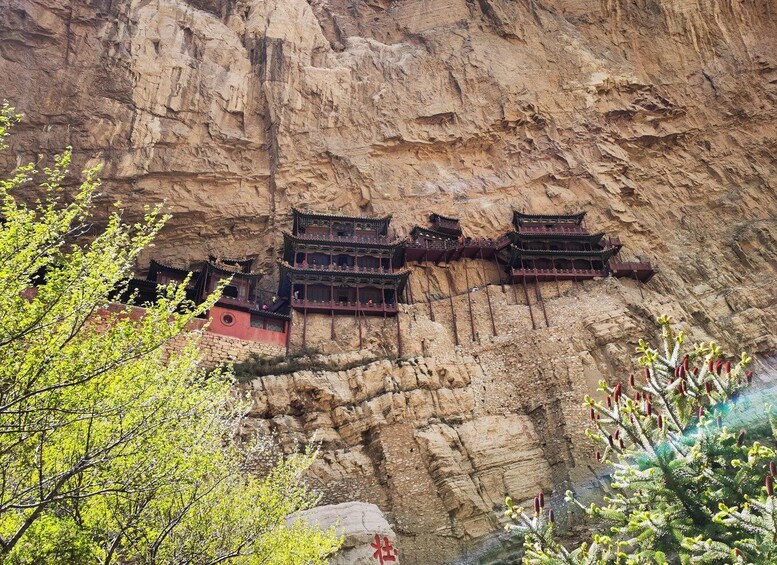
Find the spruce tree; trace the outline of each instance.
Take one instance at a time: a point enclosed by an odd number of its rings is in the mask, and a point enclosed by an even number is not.
[[[777,562],[777,519],[774,494],[775,466],[775,420],[766,394],[744,394],[752,381],[751,359],[745,352],[736,358],[724,354],[716,343],[688,346],[683,332],[675,333],[670,317],[658,319],[662,331],[659,349],[641,340],[638,348],[641,371],[611,385],[603,381],[599,384],[605,400],[584,399],[593,427],[588,436],[599,446],[592,455],[597,461],[612,468],[603,504],[585,507],[576,501],[572,492],[567,492],[567,501],[584,509],[600,533],[574,550],[568,550],[554,538],[554,511],[546,508],[543,493],[535,497],[533,510],[519,509],[508,499],[509,528],[526,534],[525,563],[772,563]]]

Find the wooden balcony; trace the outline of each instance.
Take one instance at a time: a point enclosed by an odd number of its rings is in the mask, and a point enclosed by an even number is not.
[[[327,313],[359,314],[368,315],[395,315],[398,311],[398,305],[395,303],[382,303],[348,302],[327,300],[323,301],[303,299],[292,299],[291,304],[294,309],[299,310],[307,310],[308,312]]]
[[[287,312],[281,312],[282,309],[288,310],[288,303],[284,308],[281,302],[271,303],[263,303],[251,297],[250,299],[242,299],[223,296],[218,300],[217,305],[228,308],[233,307],[241,309],[247,309],[273,317],[287,318]],[[267,305],[267,309],[263,308]]]
[[[641,282],[647,282],[654,276],[655,271],[649,262],[617,262],[614,260],[610,260],[610,266],[613,276],[621,278],[632,278]]]
[[[337,234],[319,233],[298,233],[293,236],[300,240],[315,242],[328,242],[344,244],[352,243],[356,244],[375,245],[390,245],[399,242],[395,238],[391,238],[387,236],[338,236]]]
[[[469,238],[463,241],[453,240],[417,240],[408,242],[405,253],[406,261],[428,261],[436,263],[453,261],[462,258],[474,258],[493,259],[497,248],[497,244],[501,239],[496,241],[485,238]]]
[[[572,280],[574,281],[591,279],[599,277],[606,277],[608,274],[607,270],[591,269],[511,269],[511,280],[513,283],[524,282],[564,280]]]
[[[398,274],[398,271],[392,268],[370,267],[364,267],[343,265],[345,266],[329,264],[330,265],[310,264],[296,263],[292,266],[296,268],[317,271],[337,273],[379,274]]]
[[[436,216],[434,219],[433,223],[438,230],[461,234],[462,230],[459,221]]]
[[[522,224],[518,226],[517,232],[523,234],[537,234],[541,235],[548,234],[563,234],[586,235],[588,232],[582,225],[555,225],[551,227],[540,225],[530,225]]]

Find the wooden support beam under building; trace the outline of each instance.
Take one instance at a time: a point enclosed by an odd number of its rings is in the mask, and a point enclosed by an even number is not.
[[[471,296],[471,288],[469,283],[467,263],[466,260],[463,265],[464,266],[466,287],[467,287],[467,297],[471,330],[471,338],[473,343],[475,342],[476,338],[475,321],[474,323],[473,310]]]
[[[303,329],[302,342],[302,346],[303,352],[306,348],[306,336],[307,316],[307,307],[303,308]]]
[[[334,340],[336,339],[335,332],[334,310],[332,307],[330,310],[330,339]],[[334,286],[330,284],[330,303],[333,307],[334,301]]]
[[[399,311],[395,316],[396,321],[397,337],[397,355],[400,359],[403,355],[402,338],[401,332],[400,315]],[[396,286],[395,288],[395,296],[396,294]]]
[[[456,318],[455,309],[452,297],[453,292],[452,277],[449,270],[446,270],[449,288],[448,289],[448,295],[450,304],[452,325],[453,330],[454,334],[454,342],[457,346],[460,344],[458,334]]]
[[[489,290],[489,283],[486,272],[483,260],[483,252],[481,247],[480,251],[480,255],[482,271],[483,278],[487,300],[488,308],[491,321],[492,329],[493,336],[497,336],[497,334]],[[499,266],[497,262],[497,268],[499,272]],[[500,276],[500,283],[501,281],[501,274]]]
[[[535,274],[535,291],[537,300],[541,306],[544,318],[546,323],[546,327],[550,327],[545,307],[541,292],[540,284],[539,280]]]
[[[288,357],[290,352],[290,344],[292,328],[292,317],[290,312],[289,320],[286,323],[286,336],[285,343],[286,353],[286,357]]]
[[[431,301],[431,286],[429,273],[428,258],[428,250],[425,255],[424,267],[427,283],[427,290],[426,294],[429,310],[429,314],[431,321],[435,321],[435,319]]]
[[[532,324],[532,328],[536,330],[536,325],[531,305],[527,287],[525,277],[523,277],[522,280],[523,286],[526,302],[528,306]]]
[[[359,348],[362,349],[363,343],[362,329],[360,313],[360,303],[359,288],[360,287],[356,286],[356,299],[357,305],[356,316],[358,325],[359,339]]]

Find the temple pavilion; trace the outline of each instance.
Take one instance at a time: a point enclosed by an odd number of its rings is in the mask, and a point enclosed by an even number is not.
[[[617,238],[607,238],[603,232],[589,233],[584,222],[585,213],[562,215],[530,214],[514,211],[513,224],[514,230],[508,233],[509,244],[498,252],[497,259],[507,270],[510,281],[514,283],[556,280],[583,280],[606,276],[611,273],[617,276],[625,276],[645,282],[651,278],[654,272],[649,263],[629,263],[627,268],[617,267],[627,264],[619,263],[614,259],[623,246]]]
[[[281,276],[279,295],[289,297],[292,308],[305,312],[381,315],[395,315],[398,311],[398,303],[407,283],[408,271],[403,269],[405,242],[390,235],[389,228],[391,216],[376,218],[349,216],[333,213],[304,212],[294,209],[292,231],[283,233],[284,243],[283,256],[280,262]]]
[[[460,222],[458,218],[432,213],[429,217],[430,227],[415,226],[411,231],[405,255],[407,261],[428,261],[436,263],[453,261],[463,258],[470,258],[493,259],[499,241],[483,238],[465,237]]]
[[[212,257],[192,268],[181,268],[152,260],[145,279],[134,278],[130,284],[130,290],[137,293],[136,305],[156,300],[159,288],[170,283],[182,283],[188,278],[186,289],[187,298],[197,304],[203,302],[217,287],[223,281],[228,281],[223,288],[221,297],[207,314],[211,321],[207,331],[237,338],[285,346],[289,327],[288,302],[276,296],[263,296],[257,285],[262,275],[251,271],[253,260],[216,258]]]

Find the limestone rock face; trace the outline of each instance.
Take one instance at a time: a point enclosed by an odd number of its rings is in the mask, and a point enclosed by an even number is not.
[[[337,534],[344,537],[343,545],[337,555],[330,561],[330,565],[374,565],[378,560],[375,556],[376,551],[382,556],[391,558],[389,562],[399,565],[397,537],[379,508],[373,504],[358,502],[348,502],[339,504],[320,506],[304,512],[297,513],[289,517],[288,521],[302,520],[326,530],[334,526]]]
[[[0,0],[0,70],[5,78],[1,94],[26,115],[0,168],[74,146],[76,166],[105,161],[101,214],[121,199],[131,220],[146,204],[164,201],[174,216],[149,255],[178,264],[212,255],[257,255],[265,291],[277,288],[274,264],[292,205],[364,214],[391,214],[399,236],[434,212],[459,216],[467,236],[495,236],[509,229],[512,208],[543,212],[587,210],[588,227],[622,238],[625,256],[648,258],[661,270],[647,286],[614,279],[543,285],[539,288],[502,287],[495,267],[480,261],[412,268],[413,305],[403,306],[397,327],[393,320],[309,317],[307,341],[344,368],[269,376],[246,385],[254,403],[245,433],[276,433],[282,450],[316,438],[324,443],[312,479],[330,503],[362,500],[379,505],[397,531],[402,562],[432,564],[455,558],[500,524],[504,494],[528,501],[539,488],[553,489],[552,500],[594,475],[580,402],[601,377],[626,379],[636,338],[653,334],[652,317],[668,312],[696,339],[716,339],[729,350],[755,352],[765,375],[774,374],[777,314],[777,191],[777,14],[772,0],[478,0]],[[301,346],[299,318],[295,318],[292,346]]]

